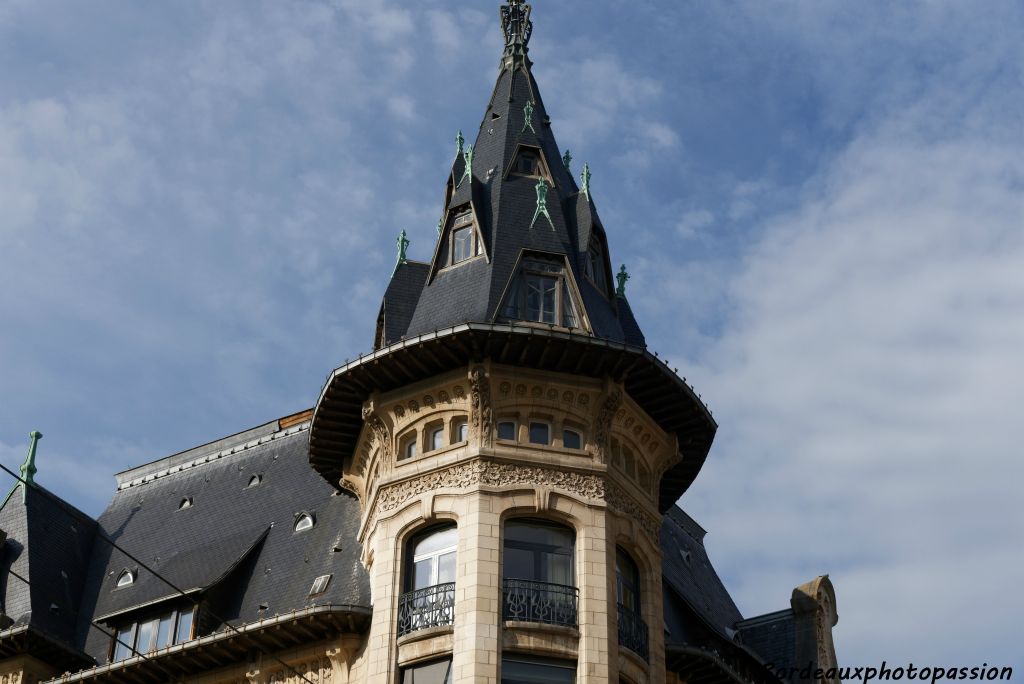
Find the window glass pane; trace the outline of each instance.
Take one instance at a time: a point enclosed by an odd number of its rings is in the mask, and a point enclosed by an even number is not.
[[[457,442],[463,442],[468,441],[468,422],[464,421],[457,423],[455,431],[455,438]]]
[[[564,430],[563,435],[563,446],[568,449],[582,449],[582,441],[580,433],[572,430]]]
[[[414,580],[413,589],[420,589],[432,586],[435,584],[433,577],[434,563],[435,560],[432,556],[424,559],[414,562],[414,572],[413,570]]]
[[[131,648],[133,645],[135,633],[135,624],[128,627],[118,630],[116,634],[117,643],[115,645],[113,660],[118,661],[123,660],[131,656]]]
[[[512,656],[503,658],[502,665],[502,684],[574,684],[576,677],[575,662],[536,659],[536,660]]]
[[[437,450],[443,448],[444,444],[444,429],[439,427],[433,430],[431,434],[431,450]]]
[[[175,643],[181,643],[190,639],[191,639],[191,635],[193,618],[193,610],[183,611],[179,616],[177,631],[175,639]]]
[[[442,529],[431,531],[415,542],[412,551],[413,557],[419,557],[457,546],[457,528],[453,526]]]
[[[511,547],[506,547],[504,554],[504,577],[518,579],[534,579],[535,574],[534,559],[534,553],[530,550]]]
[[[449,552],[438,556],[438,571],[437,584],[441,584],[455,582],[456,568],[456,552]]]
[[[520,303],[521,284],[518,278],[512,284],[506,299],[505,306],[502,311],[502,315],[507,318],[515,319],[520,317],[519,311]]]
[[[516,427],[514,422],[507,421],[505,422],[499,422],[497,429],[497,433],[498,439],[513,441],[516,439]]]
[[[468,259],[472,254],[472,232],[471,228],[460,228],[453,233],[453,264]]]
[[[565,585],[573,585],[572,559],[571,556],[564,552],[542,553],[541,558],[542,563],[540,576],[537,580],[541,581]]]
[[[639,612],[639,571],[635,563],[623,549],[617,547],[616,560],[617,600],[620,605],[633,612]]]
[[[402,671],[402,684],[450,684],[451,680],[451,660],[446,660],[407,668]]]
[[[412,435],[405,443],[402,452],[402,460],[414,458],[416,457],[417,449],[415,435]]]
[[[161,617],[157,632],[156,649],[164,648],[172,644],[172,634],[174,613]]]
[[[550,442],[550,428],[546,423],[532,422],[530,425],[530,442],[534,444],[548,445]]]
[[[563,319],[562,324],[566,327],[575,328],[579,327],[577,318],[568,286],[564,282],[562,287],[563,293],[562,313]]]
[[[309,514],[302,514],[297,520],[293,529],[297,532],[304,531],[310,529],[314,526],[314,520]]]
[[[504,549],[504,570],[506,578],[523,579],[574,586],[573,560],[573,549],[575,538],[572,531],[564,527],[537,522],[519,520],[506,523]]]
[[[157,620],[142,623],[139,627],[136,649],[141,653],[145,653],[152,650],[154,647],[157,624]]]

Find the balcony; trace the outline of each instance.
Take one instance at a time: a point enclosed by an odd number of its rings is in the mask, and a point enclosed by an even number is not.
[[[448,626],[454,624],[455,600],[455,583],[446,583],[404,593],[399,599],[398,616],[398,636],[400,637],[418,630],[435,627]]]
[[[505,579],[503,590],[503,619],[507,621],[517,621],[549,624],[576,628],[578,624],[578,589],[572,586],[517,579]]]
[[[618,639],[619,645],[630,650],[639,656],[645,661],[649,661],[649,654],[648,627],[639,614],[619,604],[618,609]]]

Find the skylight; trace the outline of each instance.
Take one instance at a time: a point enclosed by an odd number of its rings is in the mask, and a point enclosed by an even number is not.
[[[310,590],[309,596],[315,596],[325,592],[329,584],[332,577],[331,573],[326,575],[323,575],[316,578]]]
[[[179,510],[181,510],[189,508],[193,505],[193,501],[192,497],[186,497],[181,500],[179,506]]]
[[[296,519],[294,527],[294,532],[299,532],[311,529],[314,527],[315,521],[312,515],[308,513],[301,513]]]
[[[116,583],[117,588],[125,587],[133,584],[135,580],[135,573],[128,569],[124,569],[118,577]]]

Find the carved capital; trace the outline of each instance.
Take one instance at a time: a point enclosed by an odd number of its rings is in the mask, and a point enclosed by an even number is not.
[[[602,403],[595,421],[595,441],[597,448],[598,461],[605,464],[609,463],[609,444],[612,421],[623,401],[623,392],[620,386],[612,386]]]

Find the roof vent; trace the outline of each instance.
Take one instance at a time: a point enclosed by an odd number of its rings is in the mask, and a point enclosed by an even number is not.
[[[129,586],[133,584],[136,578],[135,572],[126,568],[121,572],[116,581],[116,587],[119,588]]]
[[[683,561],[689,566],[691,562],[691,552],[686,549],[680,549],[680,555]]]
[[[314,582],[309,593],[310,597],[325,593],[332,577],[331,573],[317,577]]]
[[[294,526],[294,531],[297,532],[305,531],[313,528],[315,524],[315,520],[312,514],[303,512],[297,516]]]
[[[259,486],[262,482],[262,474],[255,474],[248,480],[247,488],[253,488]]]
[[[185,497],[180,501],[178,509],[183,510],[192,507],[193,503],[192,497]]]

